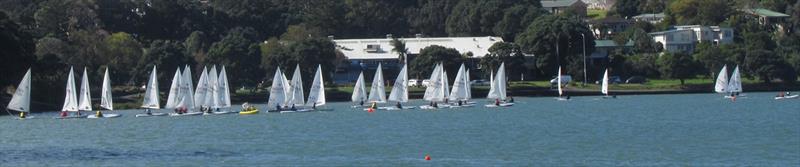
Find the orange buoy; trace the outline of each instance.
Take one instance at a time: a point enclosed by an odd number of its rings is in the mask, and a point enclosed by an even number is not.
[[[427,161],[430,161],[431,159],[431,157],[430,156],[426,154],[427,155],[423,158]]]
[[[368,111],[370,113],[374,112],[374,109],[373,108],[369,108]]]

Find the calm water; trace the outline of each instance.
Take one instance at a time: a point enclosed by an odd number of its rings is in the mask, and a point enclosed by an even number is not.
[[[0,166],[78,165],[83,166],[212,166],[281,165],[319,166],[409,166],[432,165],[477,166],[724,166],[800,166],[800,99],[777,101],[772,99],[773,93],[749,93],[747,98],[741,98],[733,103],[715,94],[622,96],[613,100],[601,100],[596,97],[577,97],[568,102],[557,101],[550,97],[532,98],[517,98],[517,105],[511,108],[488,109],[483,107],[438,110],[434,112],[416,110],[367,113],[351,109],[349,103],[334,103],[326,106],[336,111],[292,114],[263,113],[249,116],[232,115],[211,116],[134,118],[135,111],[121,111],[124,117],[112,119],[98,119],[60,120],[50,119],[58,113],[35,114],[39,119],[15,120],[7,116],[0,118]],[[423,161],[425,154],[431,154],[432,161]]]

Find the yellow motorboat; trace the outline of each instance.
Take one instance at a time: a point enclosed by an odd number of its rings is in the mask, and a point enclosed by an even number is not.
[[[238,113],[241,115],[249,115],[256,114],[260,111],[257,109],[252,109],[248,110],[243,110]]]

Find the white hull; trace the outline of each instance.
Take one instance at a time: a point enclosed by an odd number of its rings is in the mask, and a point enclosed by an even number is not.
[[[103,116],[102,117],[98,117],[95,115],[90,115],[86,118],[94,119],[101,118],[112,118],[121,117],[121,114],[103,114]]]
[[[150,114],[138,114],[134,116],[137,117],[146,117],[161,116],[165,116],[168,114],[164,113],[152,113]]]
[[[451,105],[450,108],[456,108],[469,107],[473,107],[476,105],[474,104],[464,104],[460,105],[454,104],[456,105]]]
[[[509,107],[514,105],[514,103],[502,103],[498,105],[492,104],[488,104],[484,106],[486,107],[492,108],[495,107]]]
[[[414,109],[417,107],[415,106],[404,106],[401,108],[399,108],[395,106],[391,107],[379,107],[379,109],[384,110],[401,110],[410,109]]]
[[[87,115],[82,115],[78,116],[74,115],[72,115],[63,117],[58,116],[60,117],[55,117],[55,119],[78,119],[87,118]]]
[[[24,118],[15,117],[15,119],[22,120],[31,119],[35,119],[35,117],[33,116],[28,116]]]
[[[557,97],[554,99],[561,101],[566,101],[571,100],[569,98],[561,97]]]
[[[800,97],[800,95],[789,95],[791,96],[776,97],[774,97],[775,100],[790,99],[794,99]]]
[[[747,97],[746,94],[740,94],[736,96],[737,98],[746,97]],[[727,95],[725,96],[723,97],[725,98],[729,98],[727,99],[733,98],[733,96]]]
[[[201,115],[204,113],[200,112],[188,112],[186,113],[181,114],[175,113],[169,113],[169,116],[175,117],[180,116],[192,116]]]

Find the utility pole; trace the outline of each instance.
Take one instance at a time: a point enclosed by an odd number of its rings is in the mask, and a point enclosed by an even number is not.
[[[583,85],[584,87],[586,83],[588,76],[587,78],[586,61],[586,45],[585,34],[583,33],[581,33],[582,38],[583,42],[583,68],[584,76]]]

